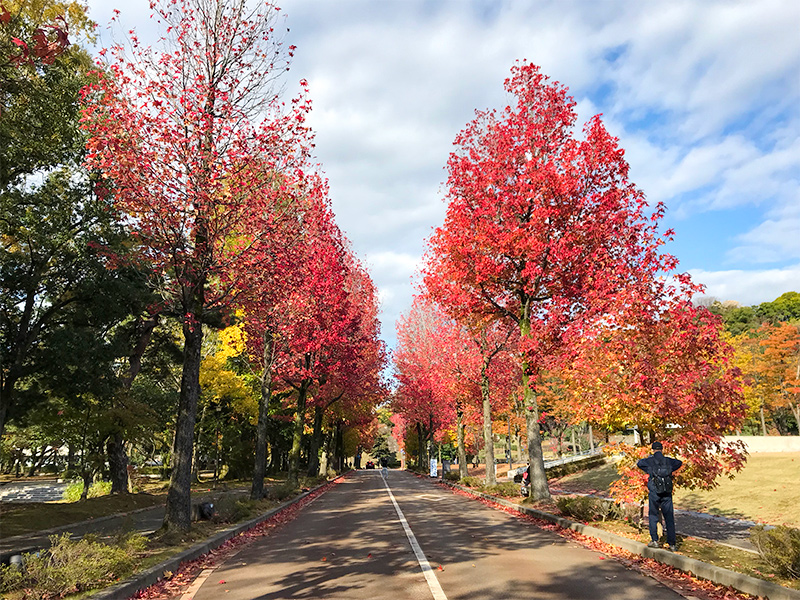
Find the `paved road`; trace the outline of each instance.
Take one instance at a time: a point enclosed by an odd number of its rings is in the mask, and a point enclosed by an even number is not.
[[[391,471],[386,485],[379,471],[358,471],[302,510],[298,518],[244,549],[214,571],[205,574],[183,598],[198,600],[239,600],[291,598],[393,599],[480,600],[531,598],[554,600],[675,600],[682,597],[648,577],[627,569],[613,559],[601,560],[601,555],[521,520],[430,484],[402,471]],[[408,534],[400,518],[400,510],[407,522]]]
[[[27,481],[17,481],[0,484],[0,501],[7,502],[21,502],[25,503],[38,502],[49,502],[61,500],[69,483],[53,480]]]

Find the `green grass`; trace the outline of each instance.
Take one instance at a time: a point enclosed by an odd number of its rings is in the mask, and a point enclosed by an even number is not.
[[[749,455],[745,468],[732,479],[723,478],[718,481],[718,486],[711,491],[676,489],[674,495],[675,504],[677,508],[774,524],[786,524],[793,527],[800,527],[800,513],[797,509],[797,500],[800,496],[800,453],[761,453]],[[552,480],[551,485],[568,492],[607,494],[610,485],[617,477],[614,464],[607,464],[599,467]]]
[[[704,540],[678,535],[678,552],[682,555],[740,573],[775,583],[779,585],[795,589],[800,589],[800,580],[787,579],[779,576],[765,563],[759,555],[708,540]],[[651,540],[646,528],[641,531],[625,522],[620,521],[590,522],[593,527],[609,531],[645,543]]]
[[[20,535],[36,532],[96,518],[164,504],[168,482],[154,482],[148,485],[146,493],[123,495],[109,495],[88,499],[83,502],[15,503],[0,503],[0,539]],[[215,488],[209,481],[191,485],[193,494],[200,494],[237,489],[249,489],[249,482],[239,481],[219,482]],[[325,479],[323,478],[301,478],[301,486],[312,487]],[[273,479],[266,479],[264,487],[279,485],[285,480]]]
[[[83,502],[67,503],[63,502],[49,503],[0,503],[0,539],[44,530],[103,516],[159,505],[165,502],[165,495],[137,494],[123,496],[105,496],[87,499]]]

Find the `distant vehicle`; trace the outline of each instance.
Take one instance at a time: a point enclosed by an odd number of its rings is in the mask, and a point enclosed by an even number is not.
[[[369,462],[368,460],[365,466],[366,469],[375,469],[375,464],[374,462],[370,460]]]

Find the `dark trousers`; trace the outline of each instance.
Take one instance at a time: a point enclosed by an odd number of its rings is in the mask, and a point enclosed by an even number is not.
[[[667,541],[669,545],[676,545],[676,539],[673,506],[673,500],[671,495],[661,496],[651,493],[649,495],[649,530],[652,541],[658,542],[658,533],[657,526],[659,518],[659,510],[663,516],[667,535]]]

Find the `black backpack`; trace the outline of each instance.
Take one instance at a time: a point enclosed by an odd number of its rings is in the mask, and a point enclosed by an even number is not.
[[[673,489],[672,472],[671,464],[665,457],[655,458],[650,478],[653,483],[654,491],[659,495],[667,495],[671,494]]]

